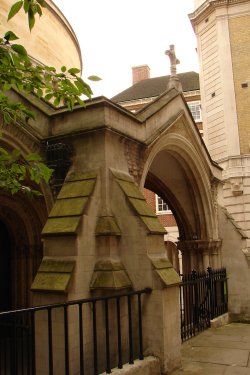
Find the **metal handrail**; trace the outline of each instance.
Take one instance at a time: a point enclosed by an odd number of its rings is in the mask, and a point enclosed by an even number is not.
[[[49,304],[45,305],[41,305],[23,309],[12,310],[0,312],[0,316],[7,315],[24,312],[34,312],[40,310],[45,310],[49,308],[65,307],[66,305],[70,306],[71,305],[82,303],[81,304],[106,300],[110,299],[114,299],[118,297],[123,297],[136,295],[141,294],[149,294],[152,292],[152,288],[148,287],[138,291],[132,291],[125,293],[120,294],[120,293],[115,294],[107,296],[97,297],[93,297],[85,299],[81,299],[69,301],[62,303]]]

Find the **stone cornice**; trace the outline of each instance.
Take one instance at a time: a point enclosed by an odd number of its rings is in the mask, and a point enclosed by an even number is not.
[[[196,9],[193,13],[189,14],[189,18],[193,26],[200,22],[203,19],[209,15],[215,8],[220,7],[234,5],[249,2],[249,0],[206,0],[201,6]]]

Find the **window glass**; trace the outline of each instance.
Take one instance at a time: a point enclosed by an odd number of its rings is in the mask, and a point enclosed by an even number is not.
[[[168,211],[169,213],[170,209],[166,202],[164,202],[162,198],[156,195],[156,205],[157,213],[160,213]]]
[[[189,108],[191,112],[195,122],[199,122],[202,121],[201,112],[201,105],[200,101],[195,101],[193,102],[189,102],[187,103]]]

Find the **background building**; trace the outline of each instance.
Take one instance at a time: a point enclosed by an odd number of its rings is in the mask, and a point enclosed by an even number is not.
[[[200,66],[200,77],[204,140],[211,156],[223,169],[223,202],[238,224],[250,235],[250,109],[250,0],[229,0],[225,1],[209,0],[195,0],[195,11],[189,16],[197,37]]]

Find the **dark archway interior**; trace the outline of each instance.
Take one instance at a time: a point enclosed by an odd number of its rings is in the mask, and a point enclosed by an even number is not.
[[[45,221],[39,216],[44,214],[44,209],[39,210],[41,205],[39,200],[30,200],[26,197],[20,194],[12,197],[1,191],[0,220],[0,309],[1,311],[28,307],[32,305],[32,295],[30,287],[41,261],[43,255],[41,237],[42,222]]]
[[[10,234],[5,224],[0,220],[0,311],[10,310],[12,307],[12,280],[11,259],[11,241]]]
[[[200,198],[197,192],[196,180],[193,172],[181,156],[176,157],[174,153],[163,149],[155,158],[152,163],[148,172],[144,186],[161,197],[169,206],[174,215],[179,231],[179,240],[191,240],[195,238],[201,238],[206,234],[201,232],[201,217],[198,212],[198,207],[200,200]]]

